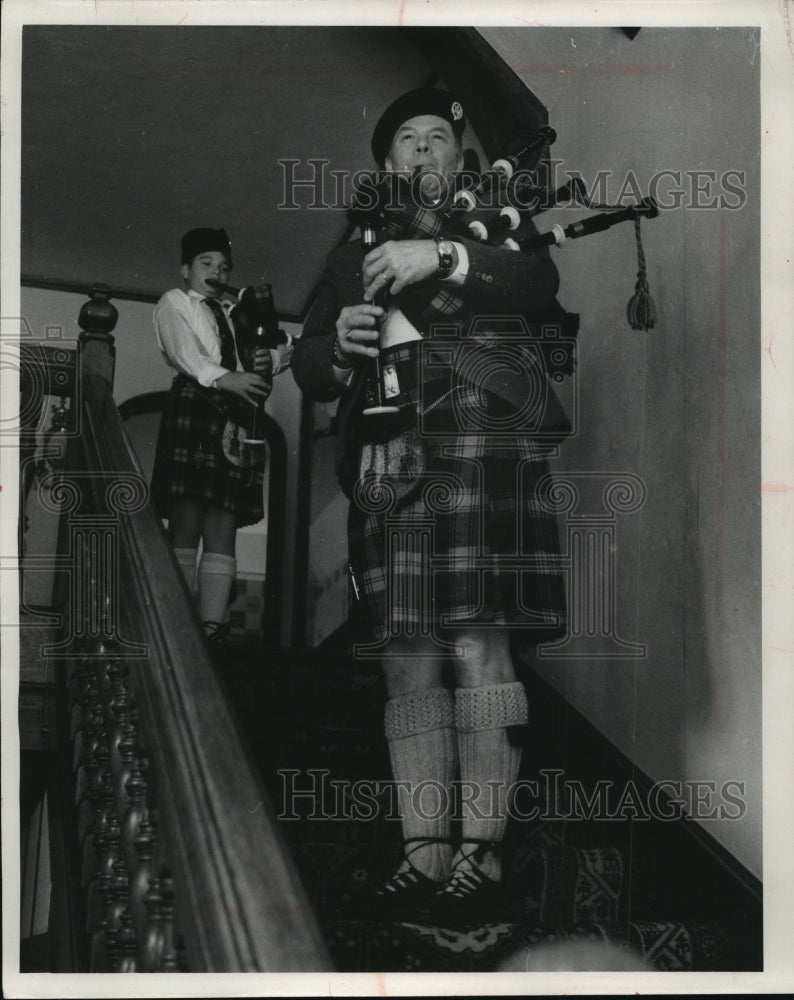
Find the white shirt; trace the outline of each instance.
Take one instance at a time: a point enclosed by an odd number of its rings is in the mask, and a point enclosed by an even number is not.
[[[192,289],[187,291],[175,287],[165,293],[157,303],[153,317],[156,339],[167,365],[195,379],[203,386],[210,387],[217,379],[229,373],[221,364],[221,343],[216,321],[208,305],[204,303],[204,297]],[[228,314],[226,303],[220,303]],[[237,359],[237,371],[242,369]]]
[[[157,344],[169,366],[195,379],[203,386],[211,387],[217,379],[229,373],[221,364],[221,341],[215,317],[201,294],[191,289],[186,291],[175,287],[164,294],[155,307],[153,318]],[[289,365],[290,342],[282,353],[274,348],[270,350],[274,375]],[[219,300],[227,316],[234,303]],[[237,370],[243,370],[237,357]],[[229,317],[229,327],[233,331],[233,324]]]

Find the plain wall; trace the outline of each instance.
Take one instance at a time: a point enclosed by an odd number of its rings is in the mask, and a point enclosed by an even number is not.
[[[580,409],[580,430],[554,464],[556,473],[632,474],[643,482],[648,495],[638,510],[615,517],[616,635],[646,647],[646,655],[623,659],[609,656],[610,644],[594,640],[580,658],[537,661],[540,673],[654,780],[696,781],[744,783],[745,814],[739,819],[702,819],[705,828],[758,878],[762,873],[760,507],[760,474],[759,53],[754,29],[642,29],[632,42],[618,29],[504,29],[483,29],[483,35],[547,107],[558,136],[551,155],[564,161],[558,174],[577,169],[591,185],[600,170],[612,171],[607,196],[616,201],[627,171],[634,171],[644,193],[657,170],[716,170],[717,181],[706,202],[725,193],[719,179],[726,170],[744,170],[746,201],[741,209],[680,207],[641,225],[650,287],[659,314],[655,328],[646,333],[630,329],[625,312],[637,272],[637,252],[630,222],[552,251],[561,272],[561,302],[582,316],[576,384]],[[541,230],[591,214],[582,208],[548,212],[537,219]],[[598,497],[589,496],[582,511],[591,516],[598,508]],[[667,200],[673,186],[669,180],[658,191]]]

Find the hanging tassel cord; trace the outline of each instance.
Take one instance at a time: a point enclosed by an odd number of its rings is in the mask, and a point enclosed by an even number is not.
[[[656,320],[656,307],[653,299],[650,294],[647,278],[647,269],[646,260],[641,238],[641,220],[638,216],[634,221],[635,235],[637,248],[638,268],[634,294],[629,301],[627,307],[627,320],[632,329],[647,331],[655,326]]]
[[[627,304],[627,320],[632,329],[647,331],[655,326],[657,316],[655,303],[649,291],[646,259],[641,237],[641,223],[642,215],[638,214],[633,218],[637,250],[638,268],[634,294]],[[570,192],[573,198],[587,208],[604,214],[624,212],[625,207],[596,202],[588,197],[583,184],[575,183]],[[647,199],[649,210],[645,213],[650,219],[658,215],[658,209],[653,199]]]

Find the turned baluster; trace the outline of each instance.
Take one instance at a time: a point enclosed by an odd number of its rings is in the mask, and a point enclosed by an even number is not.
[[[89,757],[96,751],[96,747],[103,741],[105,736],[104,723],[104,706],[97,700],[86,700],[81,707],[81,715],[74,733],[73,770],[77,772],[83,757]],[[78,774],[75,780],[79,780]]]
[[[90,970],[94,972],[104,972],[115,971],[114,967],[117,954],[117,938],[121,915],[125,908],[127,888],[126,867],[116,864],[108,879],[104,912],[92,936],[91,945]]]
[[[117,937],[117,958],[114,971],[121,973],[130,973],[138,971],[137,946],[136,934],[133,920],[129,912],[125,910],[121,915],[121,924]]]
[[[98,855],[98,866],[94,876],[88,887],[86,911],[86,928],[89,935],[97,932],[103,925],[114,872],[114,864],[119,860],[120,846],[120,832],[117,818],[111,812],[101,844],[97,843]]]
[[[112,699],[114,693],[117,689],[120,665],[118,660],[109,655],[106,659],[99,660],[96,667],[100,698],[109,716],[111,712],[109,705]]]
[[[149,886],[143,897],[147,915],[146,925],[140,940],[140,965],[141,971],[157,972],[160,968],[160,958],[163,946],[162,923],[162,899],[160,882],[159,878],[152,878],[149,882]]]
[[[107,769],[101,776],[99,785],[95,788],[90,797],[93,810],[92,822],[83,841],[83,855],[81,875],[81,884],[85,889],[97,871],[99,855],[105,844],[105,836],[108,829],[109,817],[113,808],[113,797],[111,777]]]
[[[144,776],[146,764],[145,755],[139,751],[136,757],[133,753],[130,759],[129,772],[129,777],[126,782],[125,789],[128,804],[122,818],[122,843],[127,863],[131,873],[135,872],[139,859],[139,854],[135,844],[142,824],[146,818],[146,803],[147,784]]]
[[[137,736],[128,722],[118,746],[120,762],[114,780],[115,798],[117,813],[123,820],[126,815],[130,801],[130,796],[128,786],[133,773],[136,769],[136,753],[138,746]]]
[[[110,659],[107,664],[105,671],[105,681],[103,687],[104,700],[110,721],[109,728],[109,736],[115,723],[119,724],[118,706],[122,705],[122,710],[125,714],[128,700],[125,684],[125,676],[128,672],[128,668],[117,659]]]
[[[96,784],[96,776],[100,766],[97,756],[97,749],[95,745],[90,751],[86,751],[86,742],[81,740],[80,745],[80,755],[74,767],[75,790],[74,795],[74,803],[78,810],[86,797],[91,786]]]
[[[123,914],[128,913],[129,889],[129,881],[127,867],[124,859],[120,857],[114,864],[106,913],[106,925],[104,929],[106,966],[109,971],[118,971],[117,966],[120,955],[120,946],[119,937],[122,925]]]
[[[122,706],[125,718],[128,714],[130,701],[127,680],[129,673],[129,667],[117,658],[109,661],[106,672],[106,704],[110,712],[116,717],[118,704]]]
[[[141,954],[143,957],[149,919],[151,915],[147,904],[148,894],[153,883],[152,874],[154,870],[153,860],[155,851],[156,833],[154,818],[151,813],[142,821],[137,835],[134,840],[136,863],[131,867],[130,886],[130,909],[134,924],[137,938],[141,946]],[[157,916],[159,922],[159,910]]]
[[[69,685],[67,691],[67,699],[71,715],[70,736],[74,737],[78,725],[84,713],[84,707],[87,702],[96,701],[97,697],[95,666],[91,660],[82,660],[79,666],[73,670],[69,679]]]
[[[168,870],[163,870],[160,877],[162,901],[161,906],[161,920],[162,948],[160,956],[160,972],[174,972],[178,970],[177,954],[174,945],[174,897],[173,880]]]
[[[90,757],[85,763],[84,772],[86,776],[79,793],[79,798],[76,804],[77,810],[77,841],[82,844],[93,820],[93,804],[90,797],[92,793],[104,785],[104,773],[109,773],[107,748],[103,743],[98,743]]]

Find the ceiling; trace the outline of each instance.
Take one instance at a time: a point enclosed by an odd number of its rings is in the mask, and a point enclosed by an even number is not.
[[[225,226],[232,240],[236,280],[243,284],[263,278],[272,283],[277,306],[284,317],[302,314],[326,256],[345,231],[345,186],[338,197],[330,172],[373,168],[368,142],[378,114],[399,92],[429,81],[431,67],[400,28],[27,26],[23,35],[22,102],[22,218],[21,271],[25,284],[84,287],[102,281],[119,293],[152,299],[179,282],[179,238],[192,226]],[[285,198],[284,187],[288,169],[299,179],[313,176],[308,159],[324,159],[332,211],[322,210],[309,189],[295,189],[293,199]],[[279,160],[299,161],[287,168]],[[282,207],[288,199],[299,208]]]
[[[225,227],[231,238],[235,266],[233,283],[270,281],[281,317],[298,319],[304,315],[328,252],[344,237],[353,172],[374,167],[368,142],[380,113],[400,92],[441,79],[462,99],[469,123],[465,144],[490,157],[547,121],[546,111],[475,29],[454,27],[121,26],[26,25],[23,32],[22,86],[21,269],[23,284],[85,291],[98,281],[110,285],[115,296],[154,300],[179,281],[181,234],[196,226]],[[304,186],[288,189],[289,180],[322,180],[320,191]]]

